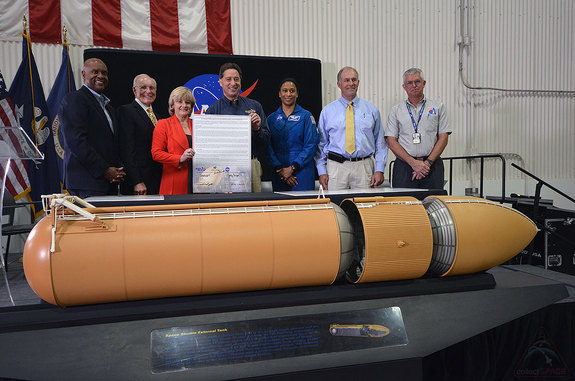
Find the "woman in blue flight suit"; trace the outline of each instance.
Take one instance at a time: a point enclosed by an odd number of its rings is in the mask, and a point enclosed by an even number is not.
[[[271,139],[268,148],[268,160],[274,171],[272,175],[272,185],[274,191],[304,190],[315,190],[315,173],[314,158],[319,140],[319,135],[315,121],[311,113],[296,104],[298,95],[297,85],[294,79],[288,77],[281,82],[279,94],[282,105],[266,119],[271,132]]]

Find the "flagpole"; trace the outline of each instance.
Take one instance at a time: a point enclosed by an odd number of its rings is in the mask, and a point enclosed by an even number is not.
[[[70,57],[69,56],[69,46],[67,42],[67,29],[65,24],[64,23],[62,30],[63,41],[62,44],[66,49],[68,57]],[[68,92],[72,92],[71,79],[71,64],[70,59],[68,58],[67,62],[67,68],[68,68],[67,72],[67,76],[68,80],[67,79],[68,88]]]
[[[27,20],[25,14],[23,17],[23,32],[22,37],[26,38],[27,44],[27,52],[28,64],[30,80],[31,93],[32,97],[32,109],[33,115],[31,123],[32,123],[32,130],[34,134],[36,147],[38,148],[38,141],[36,123],[35,109],[36,111],[35,105],[34,88],[32,72],[31,55],[31,42],[30,38],[28,34],[27,25]]]

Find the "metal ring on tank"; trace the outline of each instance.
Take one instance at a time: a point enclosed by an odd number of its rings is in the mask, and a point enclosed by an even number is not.
[[[336,280],[343,277],[352,264],[354,256],[355,234],[351,223],[346,213],[338,205],[331,203],[331,205],[335,213],[338,224],[340,237],[340,264]]]
[[[422,202],[428,214],[432,228],[433,238],[433,253],[428,273],[437,276],[442,276],[449,270],[454,262],[456,253],[456,232],[454,222],[448,208],[442,201],[436,198],[427,198]]]
[[[362,273],[365,260],[365,238],[362,220],[356,205],[352,200],[345,200],[340,204],[341,208],[347,215],[354,233],[355,241],[351,263],[347,270],[346,277],[347,281],[355,283],[359,279]]]

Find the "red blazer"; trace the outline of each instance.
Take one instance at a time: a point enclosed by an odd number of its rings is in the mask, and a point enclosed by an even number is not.
[[[188,194],[188,174],[190,162],[187,161],[180,164],[179,160],[185,150],[189,147],[187,138],[179,121],[175,115],[168,118],[159,120],[154,130],[151,151],[154,160],[163,164],[163,169],[159,193],[160,195],[175,194]],[[190,118],[189,123],[190,132],[192,130],[192,121]]]

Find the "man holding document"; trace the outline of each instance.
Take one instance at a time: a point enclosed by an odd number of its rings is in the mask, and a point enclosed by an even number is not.
[[[240,96],[242,72],[239,66],[234,63],[224,63],[220,68],[219,72],[220,84],[223,90],[223,96],[206,110],[206,114],[233,115],[249,115],[251,123],[251,176],[252,192],[261,192],[261,183],[262,167],[259,158],[265,158],[265,153],[270,137],[270,132],[264,111],[260,103],[254,100]]]

